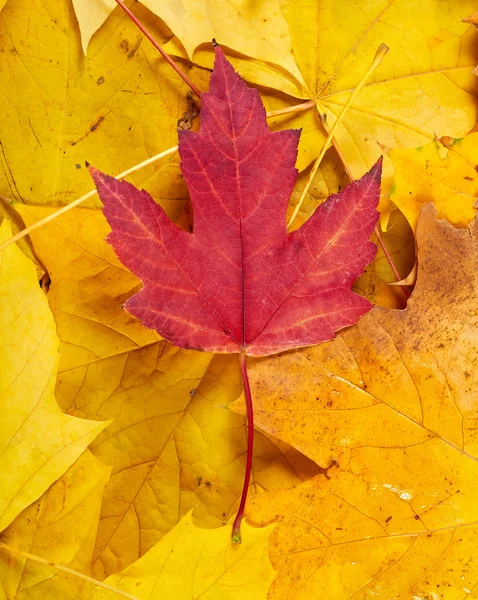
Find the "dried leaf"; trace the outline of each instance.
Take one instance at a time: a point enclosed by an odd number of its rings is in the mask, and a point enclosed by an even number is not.
[[[420,597],[450,586],[452,590],[472,589],[478,580],[474,564],[477,511],[476,507],[478,438],[476,388],[478,357],[478,290],[476,277],[478,221],[474,220],[470,230],[456,229],[445,221],[436,221],[432,206],[425,206],[418,222],[418,281],[406,310],[399,311],[376,307],[357,324],[327,344],[256,361],[249,367],[255,401],[256,422],[261,429],[285,441],[328,470],[328,480],[320,476],[292,493],[272,493],[257,499],[249,513],[256,523],[267,523],[284,514],[285,523],[274,532],[271,551],[275,566],[282,570],[271,591],[271,598],[297,597],[364,598],[370,595],[388,600],[391,596]]]

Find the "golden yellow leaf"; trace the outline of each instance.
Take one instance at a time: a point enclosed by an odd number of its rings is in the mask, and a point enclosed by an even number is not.
[[[56,381],[58,357],[58,340],[54,322],[45,297],[38,284],[34,264],[15,246],[11,246],[0,253],[0,346],[3,350],[0,371],[0,405],[2,426],[0,432],[0,470],[2,474],[2,484],[0,488],[0,530],[10,524],[22,510],[42,495],[49,486],[69,468],[107,423],[87,421],[64,415],[55,401],[54,388]],[[5,220],[0,228],[0,239],[4,242],[11,234],[10,223]]]
[[[280,521],[270,538],[270,553],[273,566],[279,572],[269,592],[268,600],[300,600],[313,598],[366,600],[373,597],[377,600],[431,598],[449,599],[469,598],[478,581],[476,538],[478,531],[476,523],[476,487],[469,480],[478,476],[474,461],[460,461],[458,455],[430,442],[420,450],[400,448],[374,456],[357,450],[357,464],[349,472],[313,479],[295,490],[270,492],[255,499],[248,508],[250,522],[264,524]],[[379,460],[385,479],[378,478],[363,466],[363,460]],[[408,478],[413,475],[417,484],[401,488],[394,483],[401,477]],[[460,485],[461,502],[456,503],[454,497]],[[412,460],[415,468],[407,467]]]
[[[312,97],[317,97],[319,111],[327,113],[327,122],[330,127],[356,84],[359,77],[369,65],[380,43],[385,43],[391,50],[368,84],[360,93],[337,133],[336,140],[346,162],[355,178],[361,176],[382,153],[379,144],[391,147],[420,145],[437,134],[459,135],[469,130],[475,119],[475,86],[470,68],[474,63],[475,30],[460,20],[474,2],[466,0],[452,0],[438,4],[433,1],[400,0],[390,3],[383,0],[376,0],[363,6],[342,0],[331,5],[325,1],[309,0],[298,7],[293,1],[283,0],[282,5],[291,33],[296,60],[307,83]]]
[[[335,138],[343,158],[355,179],[367,171],[382,153],[382,147],[413,147],[425,144],[437,135],[461,136],[471,129],[476,119],[476,88],[474,76],[476,35],[474,27],[462,22],[463,15],[476,8],[472,0],[450,0],[437,4],[432,0],[404,0],[367,2],[366,6],[346,0],[330,3],[324,0],[307,0],[299,5],[291,0],[280,0],[282,14],[273,23],[286,19],[295,59],[305,85],[298,84],[293,91],[292,72],[271,47],[268,57],[257,57],[250,51],[241,53],[261,60],[254,62],[232,51],[232,60],[243,76],[254,83],[283,91],[295,97],[316,99],[318,111],[326,115],[326,127],[331,127],[361,76],[369,66],[379,45],[384,42],[391,50],[360,94],[337,131]],[[188,36],[160,7],[154,11],[166,21],[183,45]],[[211,54],[199,49],[192,58],[198,64],[211,66]],[[384,162],[384,191],[389,192],[393,173],[389,161]],[[318,153],[325,136],[321,126],[314,137]],[[234,27],[234,21],[230,20],[222,28],[226,38]],[[180,44],[173,41],[169,44],[182,56]],[[223,44],[233,51],[238,50],[231,40]],[[249,3],[241,2],[244,13]],[[269,22],[268,14],[259,10]],[[284,75],[284,69],[288,71],[289,81]],[[218,34],[217,38],[220,43],[224,38]]]
[[[474,221],[470,230],[457,229],[445,221],[435,220],[433,207],[429,205],[422,210],[417,231],[419,273],[417,285],[405,311],[377,307],[330,343],[249,363],[257,425],[267,433],[279,437],[328,470],[328,479],[319,476],[296,492],[268,494],[257,499],[248,514],[258,523],[269,522],[281,514],[286,514],[286,525],[273,534],[271,553],[276,555],[275,566],[282,569],[271,593],[271,598],[306,597],[355,598],[425,597],[451,585],[450,598],[464,588],[471,589],[478,583],[476,553],[478,473],[477,381],[478,373],[478,292],[476,276],[478,221]]]
[[[54,0],[38,1],[16,0],[5,5],[0,24],[0,110],[3,116],[0,122],[0,193],[12,200],[38,204],[62,205],[77,198],[94,187],[85,167],[85,160],[112,174],[116,174],[168,148],[177,144],[176,124],[187,108],[187,87],[149,44],[145,44],[136,27],[121,10],[115,12],[90,45],[89,58],[82,53],[77,23],[69,0]],[[147,187],[154,197],[181,198],[185,196],[185,187],[179,175],[178,158],[174,155],[157,166],[153,165],[135,174],[132,179],[137,185]],[[152,14],[137,2],[133,9],[144,24],[154,29],[159,41],[168,32]],[[92,0],[91,6],[103,4]],[[161,178],[153,176],[159,170]]]
[[[474,133],[464,138],[455,140],[448,138],[446,147],[435,141],[425,146],[414,149],[396,149],[389,152],[395,169],[395,181],[390,197],[405,215],[414,230],[423,204],[432,201],[438,212],[439,217],[444,218],[459,227],[466,227],[474,217],[478,193],[478,175],[476,167],[478,166],[478,133]]]
[[[31,237],[36,254],[49,273],[51,280],[48,297],[60,338],[60,355],[59,376],[61,381],[74,369],[80,368],[83,375],[88,364],[125,353],[159,341],[155,332],[144,327],[121,308],[124,301],[138,289],[140,282],[120,263],[111,247],[105,240],[110,229],[100,210],[78,208],[69,212],[33,233]],[[15,204],[16,208],[27,226],[55,212],[53,208]],[[69,410],[70,405],[60,398],[59,402],[64,410]]]
[[[178,5],[174,0],[144,0],[143,4],[154,13],[161,17],[168,26],[178,37],[188,57],[192,59],[195,51],[199,46],[216,38],[219,43],[244,55],[266,62],[273,58],[275,64],[280,66],[300,83],[304,82],[295,62],[288,25],[284,18],[279,0],[263,0],[259,10],[255,4],[241,0],[225,3],[218,0],[189,0]],[[102,9],[91,10],[91,0],[74,0],[75,11],[78,17],[84,46],[85,48],[93,31],[99,28],[116,4],[110,0],[104,3]]]
[[[71,414],[92,419],[115,419],[91,447],[94,454],[112,466],[112,475],[106,487],[94,557],[94,575],[101,578],[125,568],[148,550],[194,506],[198,524],[209,527],[219,527],[235,513],[239,501],[245,464],[246,437],[243,418],[223,408],[240,395],[242,386],[236,357],[216,357],[211,364],[211,355],[177,349],[142,326],[121,309],[122,303],[140,284],[119,262],[104,239],[109,229],[100,210],[78,208],[31,234],[35,251],[51,276],[48,298],[57,323],[61,342],[61,358],[57,395],[62,408]],[[280,486],[294,486],[318,472],[316,466],[292,449],[258,434],[251,493]],[[51,213],[50,208],[16,205],[27,225]]]
[[[195,526],[189,512],[165,537],[144,556],[121,573],[109,577],[105,582],[142,600],[162,600],[168,598],[174,598],[178,600],[210,600],[224,598],[235,600],[266,599],[268,590],[275,575],[268,556],[268,539],[273,527],[255,528],[243,523],[243,542],[239,545],[232,545],[230,527],[223,527],[213,530],[201,529]],[[84,597],[96,600],[116,600],[116,595],[106,593],[102,590],[95,590],[95,595]]]
[[[0,536],[0,542],[16,549],[36,555],[76,570],[88,573],[99,519],[103,490],[109,475],[109,469],[86,451],[68,471],[50,487],[44,495],[24,510]],[[28,561],[0,548],[0,578],[4,590],[8,597],[23,600],[34,598],[76,598],[84,581],[55,570],[51,567]]]

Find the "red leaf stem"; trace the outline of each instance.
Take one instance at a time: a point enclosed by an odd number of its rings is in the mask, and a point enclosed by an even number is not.
[[[201,92],[197,87],[179,67],[164,50],[154,39],[128,7],[124,4],[122,0],[116,0],[117,4],[121,7],[128,16],[136,25],[140,30],[160,53],[167,62],[199,98],[201,96]]]
[[[246,400],[247,416],[247,449],[246,466],[242,493],[240,505],[235,519],[233,524],[232,537],[233,543],[240,543],[242,539],[240,531],[241,522],[243,518],[250,480],[251,470],[252,470],[253,448],[254,420],[253,422],[253,407],[251,391],[248,377],[245,353],[241,353],[239,356],[241,372],[243,383],[244,392]]]

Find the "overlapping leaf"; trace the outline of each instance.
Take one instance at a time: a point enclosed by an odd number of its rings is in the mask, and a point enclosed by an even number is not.
[[[415,229],[421,207],[428,202],[433,202],[440,216],[457,226],[466,227],[475,216],[478,191],[478,152],[477,148],[478,132],[461,139],[443,138],[443,143],[434,142],[416,149],[394,149],[390,154],[396,172],[394,186],[390,197],[405,215],[412,226]]]
[[[256,422],[265,431],[288,442],[329,471],[329,481],[319,477],[296,492],[265,496],[250,513],[256,522],[268,522],[286,513],[282,531],[278,528],[272,547],[276,567],[283,569],[271,592],[271,598],[306,597],[328,594],[330,598],[402,595],[408,597],[437,593],[444,587],[473,589],[478,580],[478,573],[467,565],[473,561],[476,513],[477,471],[476,383],[478,360],[477,316],[478,301],[476,240],[478,223],[474,220],[470,231],[457,229],[443,221],[436,221],[431,205],[424,208],[418,225],[419,273],[415,291],[404,312],[376,307],[356,325],[328,344],[255,362],[250,368],[256,407]]]
[[[77,198],[91,189],[91,180],[85,168],[85,159],[112,173],[116,174],[176,144],[176,124],[187,107],[187,88],[150,46],[144,45],[134,24],[121,12],[113,16],[92,43],[89,57],[83,56],[77,23],[69,0],[50,0],[35,3],[19,0],[5,5],[0,24],[0,84],[3,91],[0,100],[0,109],[3,117],[0,121],[0,193],[11,200],[39,204],[61,205]],[[138,172],[134,177],[137,185],[146,185],[153,195],[167,199],[184,198],[185,190],[181,182],[176,158]],[[157,25],[158,21],[145,8],[138,5],[138,15],[147,26]],[[160,178],[153,177],[156,172],[161,174]]]
[[[248,87],[227,61],[221,49],[217,46],[215,66],[208,93],[202,93],[201,133],[181,131],[179,145],[181,168],[189,188],[194,212],[194,230],[192,234],[178,229],[149,195],[124,182],[91,168],[112,232],[108,238],[122,262],[142,279],[144,287],[125,303],[125,309],[179,347],[219,352],[245,352],[252,355],[263,355],[331,339],[337,330],[356,322],[371,306],[364,298],[351,292],[352,283],[374,256],[376,247],[367,240],[378,218],[376,210],[380,189],[381,161],[361,179],[324,203],[299,230],[286,234],[285,214],[296,177],[295,163],[298,132],[290,130],[271,133],[265,119],[265,111],[257,91]]]
[[[50,485],[72,465],[86,448],[105,427],[107,423],[82,420],[64,415],[56,403],[54,389],[56,381],[58,358],[58,340],[53,319],[46,300],[38,285],[34,264],[15,246],[11,246],[0,253],[0,346],[2,350],[2,368],[0,372],[0,410],[2,427],[0,433],[0,469],[2,473],[2,485],[0,491],[0,530],[10,524],[20,512],[44,493]],[[0,230],[0,238],[3,242],[12,234],[9,222],[5,219]]]
[[[382,153],[382,148],[423,146],[437,135],[462,136],[474,126],[477,83],[472,71],[477,61],[475,28],[461,19],[477,8],[471,0],[456,0],[439,3],[402,0],[368,3],[365,8],[343,0],[330,6],[325,1],[309,0],[300,4],[286,0],[271,0],[258,11],[246,2],[227,3],[219,8],[210,0],[189,0],[182,5],[181,15],[195,21],[195,27],[189,27],[173,5],[151,1],[145,4],[168,25],[176,36],[165,48],[171,53],[193,59],[196,63],[212,67],[212,54],[205,45],[214,37],[230,50],[230,59],[246,80],[294,97],[315,99],[318,112],[326,115],[325,130],[331,126],[362,74],[366,71],[380,43],[386,43],[390,49],[389,55],[355,102],[336,134],[336,142],[353,177],[358,178],[368,170]],[[303,139],[299,155],[298,168],[302,169],[316,156],[324,140],[324,128],[319,119],[305,115],[294,119],[294,126],[301,127],[304,120],[306,135]],[[388,192],[392,183],[391,163],[385,162],[384,192]],[[87,13],[87,2],[76,0],[76,9]],[[391,208],[384,196],[382,204],[385,219]],[[296,63],[290,65],[290,46]],[[280,36],[281,43],[278,51],[276,35]],[[102,20],[97,19],[94,26],[99,27]],[[237,27],[238,19],[244,26]]]
[[[247,600],[252,597],[258,600],[265,599],[271,582],[275,574],[268,557],[268,538],[273,528],[253,528],[245,524],[244,528],[245,536],[244,543],[238,546],[232,546],[230,540],[230,529],[226,527],[210,530],[200,529],[194,525],[189,512],[173,530],[141,559],[122,572],[108,578],[105,582],[123,591],[134,595],[141,600],[160,600],[171,597],[181,600],[192,600],[198,598],[209,600],[226,596],[234,600]],[[94,595],[84,595],[84,599],[105,600],[116,600],[117,596],[112,593],[106,593],[102,590],[95,590]]]
[[[0,542],[10,547],[68,567],[74,570],[89,573],[99,518],[103,490],[109,475],[109,469],[86,451],[68,471],[54,483],[43,496],[24,510],[0,536]],[[0,577],[1,585],[8,598],[23,600],[35,598],[60,598],[67,600],[78,598],[81,587],[86,584],[80,579],[56,570],[49,565],[39,565],[18,556],[6,550],[0,550]]]
[[[255,364],[257,405],[269,395],[276,407],[260,413],[260,427],[296,445],[329,471],[292,492],[272,491],[255,500],[248,513],[258,525],[282,519],[271,538],[271,557],[279,573],[269,597],[393,597],[471,597],[478,578],[475,565],[476,474],[470,457],[476,456],[476,307],[468,301],[476,291],[476,262],[465,249],[467,236],[434,236],[421,242],[421,278],[410,306],[391,327],[385,311],[374,311],[363,323],[324,347],[293,353]],[[94,571],[100,577],[126,567],[149,549],[170,527],[193,506],[202,526],[218,527],[235,512],[243,468],[245,431],[241,417],[220,407],[233,401],[241,391],[237,367],[229,357],[199,360],[196,353],[176,351],[122,313],[119,305],[139,288],[139,282],[123,268],[102,240],[107,229],[96,211],[79,211],[32,237],[34,248],[52,276],[49,299],[60,334],[61,361],[57,395],[64,410],[93,419],[117,417],[119,424],[101,436],[93,450],[114,468],[106,490],[96,544]],[[474,125],[475,33],[459,20],[477,8],[469,2],[379,2],[357,9],[341,1],[328,11],[322,1],[297,6],[268,0],[267,14],[253,20],[242,2],[228,3],[201,17],[201,27],[181,28],[166,1],[157,11],[177,35],[167,48],[211,67],[210,37],[216,36],[246,79],[269,87],[261,92],[268,110],[292,104],[295,98],[315,97],[328,129],[381,41],[392,49],[338,132],[339,149],[353,175],[361,174],[383,148],[422,145],[437,135],[461,135]],[[186,106],[185,90],[117,10],[91,42],[87,60],[82,55],[75,18],[68,3],[55,1],[31,6],[22,0],[8,3],[2,13],[1,75],[4,107],[1,191],[11,199],[61,205],[91,188],[83,166],[85,158],[113,174],[175,143],[174,127]],[[78,498],[89,489],[80,475],[85,455],[45,495],[17,516],[5,533],[10,543],[88,572],[101,485],[68,517],[76,492],[68,487],[63,508],[56,510],[65,485],[82,483]],[[418,205],[434,196],[440,214],[450,218],[466,206],[462,227],[472,218],[474,149],[468,137],[429,157],[434,172],[464,159],[452,178],[449,170],[423,194],[426,170],[416,182],[410,178],[420,165],[419,153],[409,152],[406,173],[399,165],[394,200],[415,203],[407,217],[415,225]],[[278,439],[257,434],[252,493],[295,485],[317,472],[307,458]],[[91,598],[93,588],[48,570],[1,553],[11,572],[2,571],[0,597],[46,595]],[[156,167],[134,177],[177,217],[186,195],[175,161],[149,182]],[[325,136],[316,111],[275,119],[274,128],[304,127],[298,161],[301,170],[317,153]],[[136,595],[156,578],[156,552],[143,570],[143,562],[113,581]],[[399,266],[409,265],[414,252],[401,252],[404,236],[392,214],[389,245]],[[358,284],[361,292],[382,299],[376,276],[389,280],[378,260]],[[137,2],[131,7],[162,42],[172,34]],[[47,213],[27,207],[22,212],[29,224]],[[298,221],[316,209],[313,190]],[[160,449],[157,432],[163,429],[171,436]],[[63,542],[52,548],[49,526]],[[240,19],[247,36],[230,25]],[[179,565],[190,576],[197,564]],[[436,273],[427,286],[423,269]],[[266,565],[264,541],[258,566]],[[241,569],[232,584],[248,576]],[[92,476],[98,463],[89,457]],[[167,490],[158,474],[164,468]],[[291,68],[291,47],[298,65]],[[91,11],[107,3],[90,3]],[[17,294],[7,304],[17,306]],[[446,185],[453,193],[440,195]]]
[[[94,556],[94,575],[101,578],[126,567],[142,555],[192,507],[201,526],[217,527],[234,514],[240,494],[246,447],[243,419],[221,407],[235,400],[242,390],[236,358],[218,357],[211,363],[210,356],[176,349],[130,318],[120,307],[125,298],[136,290],[139,282],[120,263],[104,239],[109,229],[100,210],[76,209],[31,235],[38,257],[52,275],[48,298],[59,330],[61,354],[57,395],[62,408],[72,414],[93,419],[116,419],[91,450],[112,468],[112,475],[106,486]],[[251,493],[280,486],[294,486],[317,472],[312,463],[293,450],[258,435]],[[51,213],[51,209],[18,205],[27,225]]]

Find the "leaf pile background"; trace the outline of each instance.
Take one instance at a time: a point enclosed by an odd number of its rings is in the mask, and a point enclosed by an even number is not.
[[[212,57],[210,38],[216,37],[241,75],[259,90],[268,111],[313,99],[316,108],[268,120],[272,130],[302,127],[297,167],[301,172],[290,202],[293,207],[332,124],[382,41],[391,50],[349,110],[313,182],[294,226],[301,225],[324,199],[367,171],[382,153],[385,167],[381,204],[383,239],[403,279],[418,261],[417,282],[408,304],[381,251],[355,287],[380,306],[327,344],[249,362],[257,419],[253,475],[242,546],[230,547],[228,522],[237,510],[245,461],[246,441],[237,357],[178,350],[124,312],[120,305],[140,288],[138,280],[120,263],[104,239],[109,230],[96,198],[32,233],[28,241],[0,252],[0,387],[2,488],[0,492],[1,544],[66,566],[140,599],[178,598],[477,598],[476,516],[478,427],[476,382],[478,374],[476,224],[467,229],[475,215],[478,155],[476,138],[478,35],[470,17],[477,7],[466,0],[370,2],[360,9],[348,0],[334,3],[270,0],[260,3],[187,0],[180,14],[172,1],[127,4],[202,90],[207,89]],[[177,143],[177,126],[192,105],[185,84],[163,61],[114,2],[8,0],[0,4],[0,68],[2,116],[0,122],[2,240],[93,188],[84,160],[113,175]],[[0,548],[1,598],[111,598],[120,596],[72,575]],[[131,182],[148,190],[174,220],[187,229],[192,224],[187,192],[175,154],[132,174]]]

